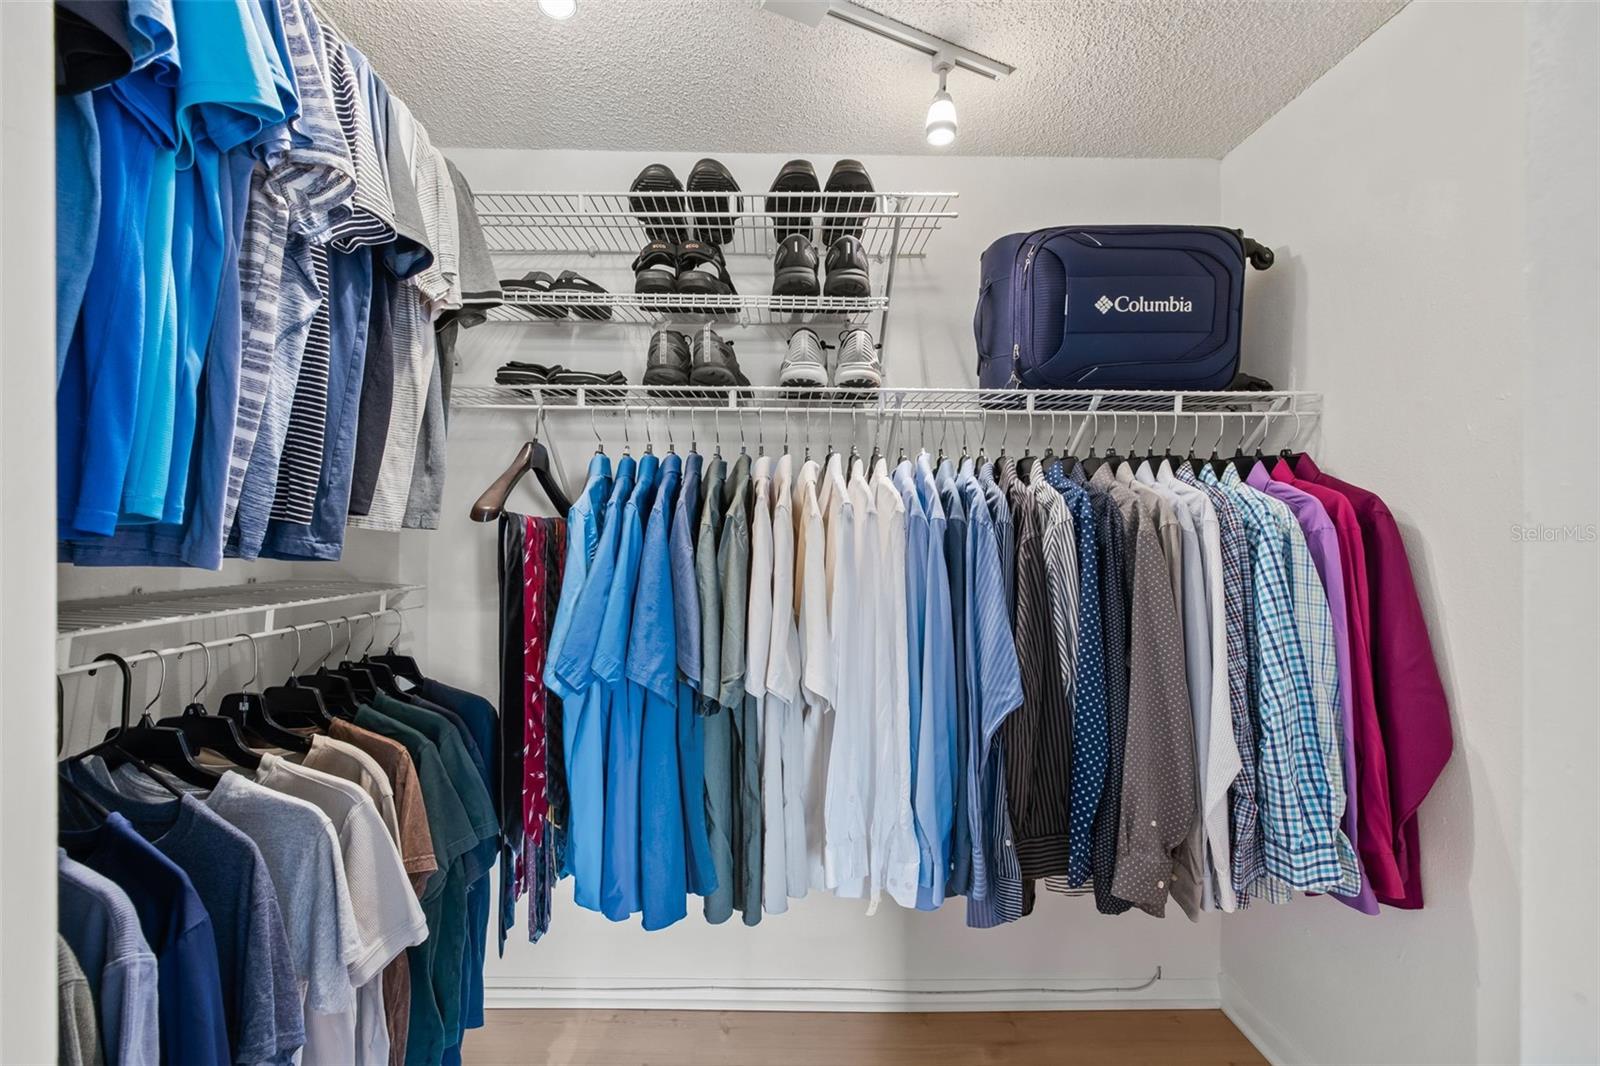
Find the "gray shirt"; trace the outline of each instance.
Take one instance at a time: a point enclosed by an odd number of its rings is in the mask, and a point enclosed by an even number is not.
[[[104,1061],[93,996],[83,969],[66,940],[58,933],[58,1013],[59,1017],[58,1062],[70,1066],[100,1066]]]
[[[702,485],[703,493],[695,549],[695,567],[701,629],[699,694],[709,700],[716,700],[720,693],[722,613],[718,563],[718,544],[724,517],[722,488],[728,464],[715,455],[706,461]]]
[[[1141,495],[1112,475],[1109,466],[1101,466],[1090,483],[1108,493],[1122,517],[1133,556],[1130,617],[1129,718],[1122,783],[1113,894],[1156,916],[1161,916],[1174,879],[1179,849],[1186,843],[1197,813],[1192,721],[1185,670],[1181,626],[1167,559],[1161,550],[1160,515],[1154,494]]]
[[[732,465],[725,487],[726,510],[717,556],[722,601],[720,655],[721,672],[718,699],[724,707],[739,708],[743,702],[746,661],[746,633],[750,551],[750,528],[751,460],[747,454],[741,454]]]

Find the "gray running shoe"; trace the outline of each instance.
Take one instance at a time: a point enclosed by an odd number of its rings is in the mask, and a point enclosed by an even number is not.
[[[834,384],[839,388],[876,389],[882,386],[882,365],[877,346],[867,329],[858,327],[843,331],[840,335],[837,360],[834,370]]]
[[[817,334],[811,328],[802,328],[795,331],[789,339],[786,356],[779,368],[779,385],[793,389],[826,387],[828,380],[824,346]]]
[[[683,334],[673,330],[662,329],[656,331],[651,337],[648,348],[646,369],[642,377],[643,384],[650,386],[680,386],[689,384],[691,367],[689,342]]]
[[[690,377],[691,385],[717,387],[746,386],[750,384],[741,369],[733,350],[733,344],[723,338],[707,324],[694,334],[692,362]]]

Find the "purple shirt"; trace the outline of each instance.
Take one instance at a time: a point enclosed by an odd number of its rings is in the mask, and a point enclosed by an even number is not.
[[[1296,476],[1339,492],[1354,506],[1365,546],[1371,610],[1373,669],[1378,710],[1388,756],[1396,858],[1405,885],[1403,896],[1380,896],[1380,902],[1412,910],[1423,907],[1416,812],[1454,750],[1449,710],[1403,541],[1395,519],[1383,501],[1373,493],[1324,474],[1308,456],[1301,455],[1293,464]]]
[[[1336,530],[1325,509],[1315,496],[1270,477],[1265,463],[1257,463],[1246,479],[1247,484],[1283,502],[1289,507],[1305,536],[1308,548],[1327,597],[1334,633],[1335,657],[1339,683],[1339,700],[1341,727],[1341,760],[1345,785],[1346,803],[1342,818],[1342,827],[1353,848],[1357,849],[1359,866],[1359,842],[1357,836],[1357,779],[1355,771],[1353,693],[1347,610]],[[1378,914],[1378,904],[1363,868],[1359,893],[1352,897],[1334,895],[1335,899],[1367,914]]]

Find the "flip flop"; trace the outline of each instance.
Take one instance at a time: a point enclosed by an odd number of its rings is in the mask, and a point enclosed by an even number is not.
[[[545,293],[550,291],[553,281],[548,273],[541,271],[530,271],[519,279],[501,279],[501,288],[507,290],[521,290]],[[549,304],[531,305],[511,304],[525,313],[538,318],[560,319],[565,317],[566,308]]]
[[[565,270],[551,284],[551,292],[607,293],[608,291],[593,281],[571,270]],[[605,304],[585,304],[573,305],[570,309],[577,318],[592,320],[609,320],[612,316],[612,306]]]

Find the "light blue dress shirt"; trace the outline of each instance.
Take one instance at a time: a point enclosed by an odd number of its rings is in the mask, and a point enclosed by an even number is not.
[[[928,453],[920,453],[915,466],[915,491],[927,516],[929,531],[927,561],[923,696],[924,715],[932,719],[931,733],[933,745],[931,796],[936,819],[932,845],[938,857],[937,872],[926,884],[927,894],[925,900],[919,887],[919,906],[925,909],[937,908],[945,899],[954,833],[957,769],[957,709],[955,642],[949,567],[946,555],[948,519]]]
[[[934,718],[926,711],[925,666],[929,649],[926,635],[929,534],[927,514],[917,494],[912,463],[907,459],[896,466],[890,478],[906,509],[905,532],[906,648],[909,703],[909,755],[911,797],[915,835],[918,847],[918,903],[920,907],[939,860],[934,844],[938,824],[932,789],[935,748],[932,735]]]

